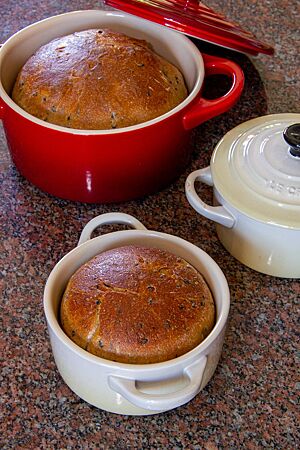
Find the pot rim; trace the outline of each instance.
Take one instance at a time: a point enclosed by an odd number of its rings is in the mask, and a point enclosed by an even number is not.
[[[195,64],[198,70],[196,82],[186,99],[174,108],[162,115],[148,121],[135,125],[116,129],[96,130],[73,129],[50,123],[37,118],[28,113],[16,104],[8,94],[5,89],[0,78],[0,99],[4,102],[13,110],[28,120],[36,124],[53,130],[76,135],[105,135],[116,134],[138,130],[155,124],[161,122],[178,113],[188,106],[195,98],[201,89],[204,79],[204,63],[201,53],[192,41],[186,36],[173,30],[169,29],[152,22],[151,27],[155,30],[159,31],[164,27],[164,34],[169,34],[170,39],[176,35],[176,39],[181,40],[185,50],[190,52],[194,59]],[[6,40],[0,49],[0,67],[1,61],[9,50],[16,45],[15,42],[21,36],[40,26],[49,26],[50,22],[55,21],[68,16],[81,15],[96,14],[100,17],[106,16],[125,17],[133,22],[145,22],[149,23],[149,21],[125,13],[121,13],[111,10],[78,10],[64,13],[46,18],[29,25],[18,31]]]
[[[48,326],[62,344],[80,357],[98,366],[104,366],[112,369],[117,368],[125,370],[144,371],[155,371],[158,369],[168,368],[180,365],[200,354],[204,354],[207,349],[217,338],[222,331],[227,321],[230,307],[230,294],[227,281],[221,269],[215,261],[205,252],[195,245],[179,237],[160,232],[149,230],[121,230],[96,237],[76,247],[65,255],[53,268],[47,280],[44,291],[43,306]],[[222,294],[222,304],[214,327],[208,336],[197,346],[188,352],[174,359],[169,360],[157,363],[145,364],[133,364],[116,362],[105,359],[92,354],[83,349],[76,344],[64,333],[54,312],[51,302],[51,290],[57,276],[63,270],[65,266],[74,255],[82,253],[89,247],[93,247],[100,240],[109,239],[123,235],[123,241],[122,245],[126,245],[124,239],[134,235],[138,237],[150,236],[158,241],[163,240],[176,244],[187,250],[202,263],[209,268],[210,273],[214,275],[214,283],[219,289]],[[97,250],[93,256],[89,256],[86,261],[102,251]],[[78,267],[85,262],[81,262],[74,270]],[[115,248],[111,244],[109,248]],[[72,266],[75,265],[73,261]]]

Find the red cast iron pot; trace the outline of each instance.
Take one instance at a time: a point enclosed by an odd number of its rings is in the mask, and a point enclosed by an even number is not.
[[[224,59],[201,54],[195,45],[185,36],[176,32],[142,19],[124,13],[100,11],[77,11],[53,17],[36,23],[16,33],[4,44],[0,51],[0,113],[12,158],[20,173],[40,189],[61,198],[86,202],[113,202],[129,200],[152,193],[164,187],[180,174],[190,155],[189,139],[191,130],[205,121],[230,109],[240,97],[244,82],[243,71],[234,63]],[[188,98],[171,111],[153,120],[135,126],[112,130],[76,130],[50,124],[34,117],[24,111],[13,102],[10,95],[17,73],[28,58],[42,45],[57,37],[81,30],[98,27],[109,27],[135,37],[149,40],[157,52],[179,67],[185,78],[189,91]],[[231,89],[223,96],[214,100],[207,100],[201,97],[204,75],[224,74],[232,78]]]

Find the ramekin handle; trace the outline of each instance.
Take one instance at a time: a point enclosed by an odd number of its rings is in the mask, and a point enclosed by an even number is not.
[[[229,77],[233,80],[230,88],[226,94],[218,98],[211,100],[207,100],[200,95],[196,102],[192,104],[191,108],[187,110],[183,118],[183,125],[185,129],[189,130],[212,118],[221,114],[229,110],[237,101],[241,95],[244,85],[244,74],[241,68],[234,62],[223,58],[202,54],[205,71],[205,76],[221,74]]]
[[[80,238],[77,245],[80,245],[87,241],[91,239],[92,234],[96,228],[102,225],[113,224],[121,224],[128,225],[137,230],[147,230],[147,228],[139,221],[134,217],[128,214],[116,212],[108,213],[100,215],[94,218],[87,223],[83,229],[81,233]]]
[[[134,405],[147,410],[156,411],[162,411],[175,408],[188,402],[199,392],[207,360],[207,356],[203,356],[183,370],[183,374],[188,380],[188,384],[180,390],[171,393],[163,394],[150,394],[142,392],[136,387],[136,380],[128,379],[111,375],[108,380],[110,388],[121,395],[127,400]],[[158,383],[161,380],[157,380]]]
[[[235,223],[235,219],[231,213],[223,206],[211,206],[205,203],[198,195],[195,189],[195,182],[200,181],[210,186],[213,186],[213,182],[210,167],[207,167],[193,172],[188,176],[185,185],[185,190],[187,198],[192,207],[200,214],[207,218],[212,220],[228,228],[232,228]]]

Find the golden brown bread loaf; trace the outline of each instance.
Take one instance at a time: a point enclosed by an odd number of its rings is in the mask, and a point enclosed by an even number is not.
[[[41,47],[25,64],[19,73],[12,92],[12,98],[24,110],[36,117],[54,124],[77,129],[108,129],[125,127],[144,122],[159,116],[174,108],[186,98],[187,91],[182,74],[176,67],[155,53],[149,43],[108,29],[90,29],[56,39]]]
[[[78,345],[93,354],[114,361],[139,364],[160,362],[172,359],[185,353],[197,346],[211,331],[215,322],[215,305],[210,291],[202,276],[192,266],[182,259],[168,252],[155,248],[148,248],[132,246],[125,246],[104,252],[96,256],[79,268],[70,279],[62,299],[60,314],[62,327],[67,335]]]

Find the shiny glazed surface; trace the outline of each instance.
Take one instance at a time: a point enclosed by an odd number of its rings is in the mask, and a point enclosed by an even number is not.
[[[128,1],[120,0],[107,0],[107,4],[116,8],[144,18],[174,29],[187,35],[191,36],[233,49],[252,54],[256,54],[260,52],[268,54],[273,54],[274,50],[271,46],[257,40],[248,30],[244,30],[238,25],[229,21],[224,15],[216,12],[197,0],[167,0],[160,1],[144,0],[132,0]]]
[[[297,359],[298,343],[296,335],[300,292],[299,280],[271,277],[250,269],[238,261],[225,250],[216,233],[215,223],[200,216],[189,206],[184,191],[185,178],[192,171],[209,165],[212,152],[219,140],[233,127],[254,117],[286,111],[299,113],[300,80],[298,76],[298,49],[296,42],[299,25],[296,15],[298,0],[275,0],[271,2],[207,0],[207,4],[275,46],[276,50],[274,57],[260,55],[255,58],[198,43],[200,51],[225,57],[237,62],[245,72],[245,89],[238,103],[229,112],[196,128],[191,139],[193,149],[189,165],[178,179],[162,191],[139,200],[124,202],[118,205],[88,204],[62,200],[42,192],[21,176],[11,160],[4,133],[0,123],[0,249],[1,357],[1,411],[2,415],[0,441],[1,448],[66,448],[95,449],[101,446],[108,448],[199,448],[207,450],[248,448],[294,450],[299,442],[298,407],[299,388],[297,381],[299,366]],[[178,236],[204,249],[221,267],[229,283],[231,294],[231,309],[221,358],[210,382],[187,404],[162,414],[139,417],[112,414],[87,404],[67,386],[57,369],[52,353],[42,303],[44,285],[53,267],[64,255],[76,246],[82,228],[93,216],[112,211],[121,211],[135,216],[150,229]],[[0,33],[2,43],[21,28],[38,20],[67,11],[88,8],[105,8],[102,1],[71,0],[42,2],[35,0],[1,2]],[[201,190],[206,202],[212,202],[212,190],[206,187]],[[210,82],[204,90],[211,95],[217,86]],[[218,80],[218,95],[224,83]]]
[[[251,268],[273,276],[300,278],[300,204],[299,200],[300,166],[300,158],[292,156],[289,146],[283,138],[283,133],[287,126],[297,122],[300,116],[296,114],[278,114],[260,117],[244,123],[230,131],[217,145],[212,155],[210,166],[193,172],[187,177],[185,188],[187,197],[192,207],[200,214],[216,223],[218,236],[225,247],[234,257]],[[215,206],[208,205],[196,190],[197,180],[213,188]]]
[[[52,270],[44,289],[44,310],[47,321],[53,354],[59,371],[68,386],[84,400],[99,408],[112,412],[122,414],[147,415],[169,410],[184,404],[196,395],[208,382],[216,369],[221,353],[230,303],[228,286],[222,271],[209,255],[190,243],[175,236],[148,230],[131,216],[120,213],[109,213],[95,218],[87,224],[81,235],[80,245],[62,258]],[[148,364],[129,364],[111,361],[88,353],[77,345],[63,332],[59,320],[59,311],[62,295],[71,275],[88,260],[100,253],[124,245],[143,245],[168,251],[184,259],[202,274],[212,293],[216,308],[216,324],[205,340],[188,352],[176,358],[164,362]],[[136,229],[109,233],[90,240],[93,229],[109,224],[126,224]],[[88,373],[89,383],[85,382]]]
[[[244,77],[241,70],[235,63],[214,57],[204,57],[204,62],[198,50],[187,38],[169,30],[164,30],[163,35],[159,26],[137,18],[115,13],[107,14],[101,11],[82,11],[51,18],[36,24],[18,33],[7,42],[0,51],[2,89],[0,93],[0,102],[3,110],[1,115],[13,161],[23,176],[44,191],[62,198],[87,202],[115,202],[143,196],[154,192],[166,186],[179,175],[188,162],[191,151],[189,143],[191,129],[209,119],[226,111],[235,104],[241,94],[244,83]],[[84,29],[88,27],[108,25],[141,38],[146,38],[162,56],[164,55],[181,69],[190,92],[188,98],[170,112],[148,122],[120,130],[98,131],[72,130],[47,123],[34,118],[15,105],[8,96],[18,70],[29,55],[43,43],[60,34],[65,34],[76,29]],[[201,90],[205,74],[225,74],[231,78],[232,85],[226,95],[213,100],[201,99]],[[18,133],[14,132],[18,122]]]

